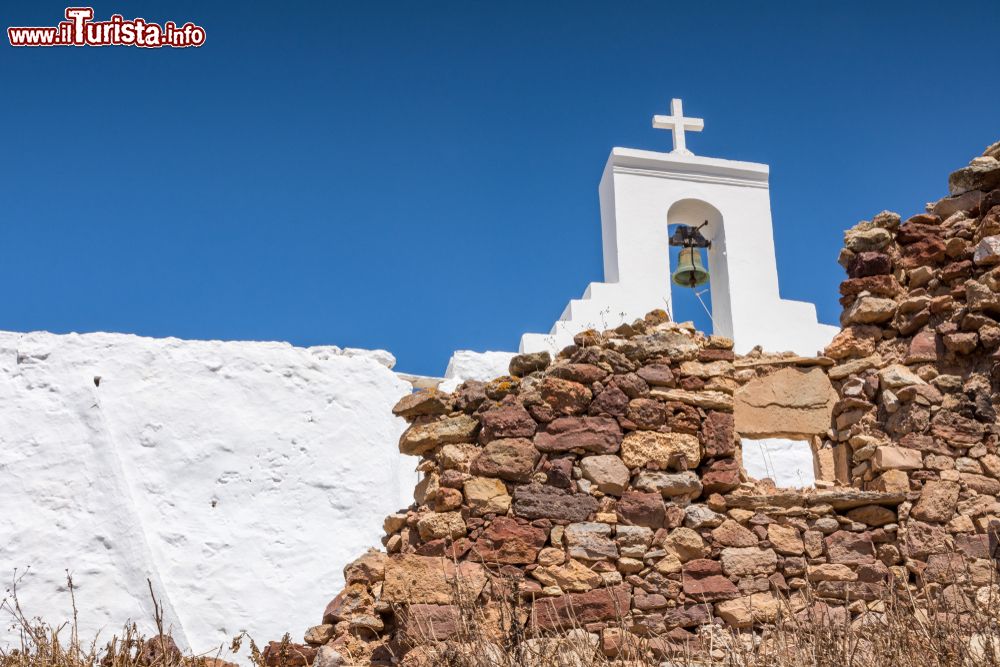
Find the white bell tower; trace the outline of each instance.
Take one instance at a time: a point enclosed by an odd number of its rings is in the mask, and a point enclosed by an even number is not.
[[[734,338],[737,352],[745,352],[759,344],[769,351],[791,351],[810,356],[825,347],[840,328],[818,323],[814,304],[780,298],[770,208],[767,165],[696,156],[686,148],[685,131],[701,131],[705,123],[700,119],[684,117],[680,99],[673,99],[671,116],[653,116],[653,127],[672,130],[675,149],[666,153],[614,147],[607,161],[599,187],[603,244],[604,282],[590,284],[581,299],[571,300],[549,334],[525,334],[521,340],[520,351],[558,350],[571,343],[575,333],[591,328],[608,328],[639,318],[655,308],[671,309],[670,257],[668,243],[668,226],[683,224],[696,226],[709,221],[702,233],[711,243],[708,258],[715,333]]]

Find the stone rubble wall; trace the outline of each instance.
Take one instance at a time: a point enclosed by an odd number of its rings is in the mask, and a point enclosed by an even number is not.
[[[1000,371],[1000,146],[951,177],[952,195],[905,222],[890,212],[860,223],[845,234],[842,331],[821,357],[734,355],[731,340],[704,335],[657,312],[611,331],[582,333],[552,361],[546,352],[516,356],[507,375],[485,383],[468,381],[453,392],[423,391],[404,397],[393,410],[411,424],[398,443],[403,453],[421,457],[414,506],[385,518],[384,552],[370,552],[344,569],[347,584],[305,636],[317,664],[334,665],[344,654],[382,663],[397,660],[416,642],[454,638],[459,630],[459,603],[487,606],[516,579],[529,613],[521,620],[529,630],[554,631],[576,624],[588,631],[610,657],[622,643],[621,627],[669,653],[669,645],[696,641],[712,623],[748,628],[775,620],[785,596],[796,614],[838,620],[874,605],[892,583],[936,594],[956,610],[991,592],[994,569],[989,525],[1000,517],[1000,457],[995,409]],[[812,490],[777,489],[766,480],[747,479],[740,463],[739,438],[811,434],[822,481]],[[464,601],[453,596],[459,580]]]

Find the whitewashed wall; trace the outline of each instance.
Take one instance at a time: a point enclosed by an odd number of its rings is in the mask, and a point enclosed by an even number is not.
[[[55,621],[70,618],[70,601],[64,585],[65,569],[73,573],[84,636],[100,630],[109,635],[127,618],[150,619],[146,579],[151,578],[179,643],[197,651],[209,650],[244,628],[262,641],[318,623],[325,603],[340,589],[343,565],[379,540],[383,516],[410,502],[414,477],[411,464],[397,454],[397,440],[404,423],[391,415],[391,406],[411,388],[384,365],[391,355],[324,348],[298,348],[282,343],[187,341],[114,334],[65,335],[0,333],[0,574],[7,582],[30,566],[18,589],[27,612]],[[11,639],[6,617],[0,625],[0,645]]]

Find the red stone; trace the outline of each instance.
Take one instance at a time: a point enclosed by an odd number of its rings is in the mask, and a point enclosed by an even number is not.
[[[665,412],[663,403],[654,399],[642,398],[638,398],[629,402],[626,415],[628,419],[640,429],[655,430],[665,423]]]
[[[719,561],[707,559],[695,559],[683,564],[682,574],[686,577],[690,577],[699,578],[714,575],[721,575],[723,572],[721,564]]]
[[[954,536],[956,547],[964,553],[967,557],[977,559],[987,559],[991,558],[989,543],[989,536],[985,534],[968,535],[962,534],[958,534]]]
[[[623,435],[617,421],[608,417],[587,417],[563,417],[556,419],[547,425],[544,430],[535,436],[534,443],[539,451],[551,453],[580,449],[601,454],[613,454],[619,450]]]
[[[406,639],[410,643],[418,645],[446,641],[453,639],[458,635],[462,627],[460,608],[456,605],[411,604],[399,613],[400,628]]]
[[[705,450],[705,456],[711,458],[732,456],[735,452],[734,421],[733,414],[713,411],[708,413],[702,425],[701,436]]]
[[[532,417],[522,406],[509,406],[483,412],[480,416],[481,425],[480,440],[484,444],[500,438],[531,438],[535,433],[537,425]]]
[[[924,560],[932,554],[945,552],[949,550],[948,543],[948,534],[944,527],[911,519],[907,525],[906,538],[904,543],[910,558]]]
[[[631,586],[624,584],[618,586],[548,598],[536,599],[532,606],[531,627],[545,631],[567,630],[587,623],[618,620],[629,613],[632,597]]]
[[[702,419],[697,408],[693,406],[674,401],[666,402],[667,418],[667,424],[671,431],[690,434],[697,434],[702,426]]]
[[[319,648],[301,644],[272,641],[265,647],[261,657],[266,667],[303,667],[313,663]]]
[[[740,467],[734,458],[717,460],[705,469],[702,475],[702,482],[705,494],[718,493],[726,493],[740,486]]]
[[[902,292],[902,288],[894,276],[888,275],[879,275],[860,278],[845,280],[840,285],[840,294],[851,302],[859,294],[866,291],[875,296],[884,297],[894,297]]]
[[[931,434],[947,442],[965,446],[977,444],[981,441],[986,428],[980,423],[948,410],[941,410],[934,417],[931,423]]]
[[[663,612],[663,621],[666,628],[679,627],[684,628],[712,624],[712,610],[702,603],[669,609]]]
[[[899,228],[896,238],[897,242],[901,245],[908,245],[931,240],[939,240],[942,230],[938,225],[930,225],[913,222],[908,222]]]
[[[952,282],[959,279],[967,278],[972,274],[973,268],[973,263],[969,260],[963,260],[961,261],[953,262],[946,265],[941,269],[941,279],[947,282]]]
[[[934,213],[920,213],[912,216],[905,221],[904,225],[908,226],[913,224],[932,225],[939,225],[943,219],[938,214]]]
[[[624,374],[612,376],[609,382],[620,389],[631,399],[636,399],[649,393],[649,386],[640,376],[635,373],[626,373]]]
[[[936,333],[931,329],[923,329],[916,334],[910,342],[906,361],[907,363],[930,362],[935,362],[939,355],[938,343]]]
[[[462,558],[468,552],[472,546],[472,542],[467,538],[461,538],[453,542],[449,539],[439,539],[430,541],[417,546],[414,553],[424,556],[442,556],[453,560]]]
[[[471,470],[473,474],[481,476],[496,477],[504,480],[525,482],[529,480],[540,455],[530,440],[523,438],[510,438],[495,440],[486,445],[481,454],[471,463]]]
[[[839,564],[856,565],[866,563],[873,563],[875,559],[875,549],[869,533],[855,533],[841,530],[833,533],[824,540],[826,546],[827,556],[830,563]]]
[[[722,575],[711,575],[703,577],[683,577],[683,593],[697,602],[712,602],[731,599],[741,596],[740,591],[734,583]]]
[[[497,517],[483,532],[482,536],[475,542],[472,551],[473,557],[486,563],[517,564],[528,564],[534,562],[541,548],[545,545],[547,538],[547,531],[527,524],[521,524],[515,519],[508,517]]]
[[[702,362],[723,361],[731,361],[735,360],[735,352],[730,349],[720,349],[704,348],[698,351],[698,361]],[[640,371],[640,376],[642,376]]]
[[[675,381],[673,373],[669,365],[665,364],[652,364],[641,367],[636,373],[651,386],[673,386]]]
[[[889,274],[892,272],[892,262],[889,256],[883,253],[875,252],[860,252],[852,259],[848,265],[847,271],[850,278],[860,278],[878,275]]]
[[[603,415],[621,416],[625,414],[629,401],[628,397],[621,390],[616,387],[608,387],[598,394],[591,403],[589,409],[589,414],[594,416]]]
[[[576,415],[586,413],[593,394],[589,388],[580,383],[553,377],[547,377],[540,383],[539,390],[542,400],[553,409],[555,413],[563,415]]]
[[[663,527],[665,518],[665,510],[662,497],[659,493],[646,493],[634,491],[628,491],[622,495],[617,504],[617,512],[622,521],[627,524],[648,527],[654,530]]]
[[[588,385],[602,380],[608,375],[607,371],[593,364],[577,363],[572,363],[552,367],[548,372],[549,376]]]
[[[921,266],[930,266],[938,263],[945,258],[945,245],[943,241],[937,238],[929,238],[904,247],[902,248],[903,256],[901,262],[902,268],[911,269]]]

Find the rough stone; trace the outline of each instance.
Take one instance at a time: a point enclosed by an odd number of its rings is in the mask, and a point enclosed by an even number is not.
[[[522,524],[510,517],[498,517],[493,520],[473,546],[472,553],[473,557],[486,563],[515,564],[526,564],[535,562],[539,552],[546,543],[548,536],[545,530],[528,524]]]
[[[587,456],[580,460],[580,467],[584,478],[590,481],[603,493],[618,496],[622,494],[627,486],[630,478],[629,470],[618,456],[612,455]]]
[[[720,557],[723,570],[726,575],[732,577],[739,577],[759,575],[769,575],[777,570],[777,556],[774,550],[754,547],[743,548],[739,547],[729,547],[722,550]]]
[[[631,608],[632,598],[630,586],[624,585],[594,590],[583,593],[573,593],[557,597],[536,599],[533,604],[530,621],[531,627],[544,631],[556,631],[596,622],[615,620]]]
[[[748,628],[757,624],[776,622],[781,608],[781,602],[770,593],[763,594],[751,595],[717,603],[715,607],[715,612],[723,621],[736,628]]]
[[[557,488],[534,484],[515,487],[513,508],[516,515],[529,519],[540,519],[545,518],[566,521],[586,521],[597,509],[597,501],[591,496],[584,494],[572,494]]]
[[[442,419],[427,423],[411,425],[401,436],[399,447],[401,453],[409,455],[424,455],[440,445],[454,443],[471,442],[480,424],[473,418],[465,414]]]
[[[883,388],[894,389],[911,385],[922,385],[927,384],[920,377],[901,364],[895,364],[879,370],[880,383]]]
[[[672,467],[682,469],[697,467],[701,459],[701,445],[697,436],[681,433],[664,433],[649,431],[634,431],[625,436],[621,444],[621,458],[628,468],[642,468],[653,462],[660,467]]]
[[[471,472],[476,475],[493,477],[516,482],[525,482],[529,480],[539,459],[540,454],[531,441],[524,438],[510,438],[491,441],[484,447],[479,455],[471,462]]]
[[[948,535],[944,527],[937,525],[911,519],[907,524],[904,543],[910,557],[922,560],[935,553],[943,553],[949,551]]]
[[[910,516],[921,521],[945,523],[954,517],[958,502],[960,490],[960,485],[956,482],[930,480],[924,483],[919,500],[910,512]]]
[[[847,517],[853,521],[864,524],[871,527],[881,527],[896,522],[897,518],[896,513],[889,508],[877,505],[866,505],[852,509],[847,512]]]
[[[1000,162],[993,158],[988,158],[980,162],[976,162],[954,172],[949,177],[949,194],[954,196],[975,190],[987,192],[996,188],[1000,187]]]
[[[549,376],[542,381],[539,388],[541,399],[559,415],[578,415],[585,414],[592,398],[592,393],[589,388],[580,383]]]
[[[848,565],[842,564],[837,564],[821,563],[823,564],[809,565],[807,572],[807,579],[812,582],[827,581],[854,581],[858,579],[857,574]]]
[[[917,470],[923,467],[922,453],[918,450],[892,446],[884,446],[876,448],[873,460],[876,470]]]
[[[742,436],[755,438],[772,437],[798,437],[826,432],[830,426],[833,407],[837,401],[837,394],[823,370],[819,368],[804,370],[793,368],[785,368],[765,377],[752,380],[738,390],[735,395],[735,419],[736,429]]]
[[[633,491],[626,491],[617,503],[617,513],[621,520],[628,524],[648,527],[654,530],[663,527],[666,515],[662,497],[659,493],[648,493]]]
[[[731,519],[726,519],[722,524],[712,530],[711,533],[713,540],[723,547],[753,547],[757,545],[758,541],[758,537],[751,531],[737,522]]]
[[[692,560],[702,558],[709,552],[702,537],[695,531],[689,528],[683,527],[679,527],[671,531],[664,541],[664,546],[672,551],[682,563]]]
[[[699,504],[693,504],[684,508],[684,523],[687,527],[698,530],[705,528],[713,528],[722,524],[724,520],[724,516],[714,511],[705,505]]]
[[[869,296],[861,296],[843,313],[842,320],[843,325],[854,324],[879,324],[891,321],[896,311],[896,302],[892,299]]]
[[[695,339],[688,334],[674,331],[663,331],[644,336],[635,337],[634,341],[638,347],[642,349],[648,357],[664,357],[677,361],[692,360],[696,358],[700,347]]]
[[[856,357],[868,357],[876,352],[876,344],[881,337],[881,331],[877,326],[853,325],[845,328],[836,335],[824,351],[825,356],[838,360]]]
[[[535,372],[543,371],[551,364],[551,357],[548,351],[537,352],[517,355],[512,358],[509,365],[509,374],[516,377],[523,377]]]
[[[460,597],[469,601],[476,599],[487,583],[486,571],[480,565],[470,562],[462,562],[457,565],[445,558],[410,555],[393,555],[387,560],[381,600],[387,603],[416,604],[452,604],[455,600],[455,590],[461,591]]]
[[[534,443],[537,449],[543,452],[552,453],[580,450],[601,454],[612,454],[618,451],[623,437],[617,421],[611,418],[586,416],[587,417],[562,417],[554,420],[535,436]]]
[[[565,563],[557,566],[539,567],[532,571],[531,575],[544,586],[557,586],[563,591],[569,593],[576,593],[585,592],[601,586],[603,580],[599,574],[577,560],[570,559]]]
[[[714,462],[702,470],[702,482],[704,493],[709,494],[715,493],[724,494],[738,487],[741,482],[740,464],[734,459],[721,459]]]
[[[400,630],[409,643],[417,645],[448,641],[458,637],[462,629],[461,611],[459,605],[437,604],[410,604],[403,608],[400,617]]]
[[[636,428],[641,429],[655,430],[663,426],[666,420],[666,413],[663,404],[659,401],[653,399],[643,398],[638,398],[630,401],[626,411],[626,418],[635,425]]]
[[[804,553],[804,544],[801,536],[799,532],[795,527],[775,523],[771,523],[767,528],[768,541],[770,541],[773,548],[778,554],[796,556]]]
[[[709,411],[703,422],[701,434],[704,447],[705,456],[715,458],[732,456],[736,450],[734,417],[732,413]]]
[[[604,523],[588,522],[568,524],[565,529],[565,539],[570,557],[593,561],[600,560],[614,560],[619,556],[616,544],[611,538],[612,527]]]
[[[496,514],[506,514],[511,504],[511,498],[502,480],[489,477],[473,477],[465,482],[463,486],[464,495],[467,503],[472,511],[473,515]]]
[[[535,433],[537,425],[529,413],[523,408],[519,406],[508,406],[486,411],[479,416],[482,426],[479,440],[485,444],[501,438],[531,438]]]
[[[362,583],[369,586],[383,580],[387,558],[386,554],[376,550],[371,549],[362,556],[348,564],[344,569],[344,576],[346,584]]]
[[[875,563],[875,549],[869,533],[856,533],[840,530],[830,535],[824,539],[825,546],[829,562],[833,564],[855,565]]]
[[[392,410],[393,414],[407,419],[411,419],[421,416],[433,416],[447,414],[451,408],[450,394],[434,389],[424,389],[405,396],[399,400]]]
[[[665,497],[684,496],[695,498],[701,495],[703,487],[696,473],[691,471],[676,473],[670,473],[658,471],[642,470],[633,478],[632,485],[636,490],[648,492],[657,492]]]

